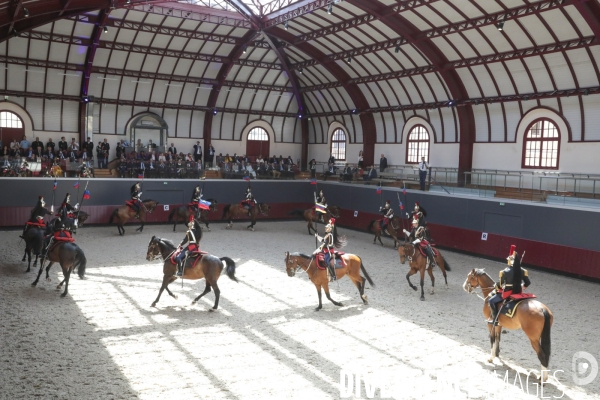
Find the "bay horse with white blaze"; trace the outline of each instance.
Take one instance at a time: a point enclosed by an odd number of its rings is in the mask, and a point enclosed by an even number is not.
[[[285,255],[286,270],[289,277],[295,276],[296,272],[301,269],[305,271],[312,282],[315,286],[318,292],[319,304],[315,311],[319,311],[322,307],[322,295],[321,290],[324,290],[327,298],[336,306],[343,306],[343,304],[332,299],[329,292],[329,283],[327,273],[325,269],[320,269],[317,265],[317,260],[314,255],[310,256],[300,253],[292,253],[286,252]],[[341,255],[344,267],[335,269],[336,277],[338,280],[347,275],[352,281],[358,289],[361,299],[365,305],[368,304],[367,297],[364,292],[365,286],[365,281],[368,281],[371,287],[375,287],[374,283],[368,274],[364,266],[360,257],[349,253]],[[365,276],[360,275],[361,269]]]
[[[114,220],[117,224],[118,230],[120,235],[124,235],[125,232],[124,225],[129,219],[136,217],[136,213],[131,207],[127,205],[123,205],[114,210],[110,217],[109,222],[111,225]],[[147,215],[153,212],[153,211],[160,202],[148,199],[143,201],[139,211],[139,218],[141,225],[136,231],[142,232],[143,230]]]
[[[184,205],[174,209],[169,215],[168,220],[169,222],[174,221],[173,228],[173,232],[175,232],[177,223],[180,219],[182,223],[187,226],[187,222],[188,223],[192,214],[189,205]],[[195,214],[195,218],[206,225],[207,230],[210,231],[208,219],[208,212],[217,212],[217,206],[218,202],[214,199],[207,199],[207,201],[211,203],[208,210],[199,208]]]
[[[427,257],[422,255],[420,250],[415,247],[412,243],[406,243],[399,246],[397,250],[399,254],[401,264],[404,264],[407,259],[409,260],[410,271],[405,275],[409,285],[415,292],[418,288],[412,284],[409,277],[420,271],[421,302],[425,300],[424,293],[424,278],[425,270],[427,270],[432,283],[430,294],[434,294],[435,277],[434,277],[431,264],[427,265]],[[445,280],[446,289],[448,289],[447,275],[445,271],[451,271],[450,265],[443,256],[440,251],[436,249],[435,262],[442,272]]]
[[[403,234],[401,219],[395,215],[389,222],[386,228],[386,232],[391,236],[394,241],[394,249],[397,249],[399,240],[397,238]],[[381,227],[380,221],[376,219],[372,219],[367,229],[370,232],[374,233],[375,236],[372,244],[376,244],[376,240],[379,240],[380,244],[383,246],[381,239],[382,232]]]
[[[233,226],[232,219],[240,215],[248,215],[248,211],[241,205],[238,203],[226,205],[223,212],[222,219],[229,221],[225,229],[231,229]],[[246,228],[254,231],[254,226],[256,223],[256,219],[259,214],[266,216],[268,216],[271,207],[265,203],[255,203],[250,212],[251,224]]]
[[[236,264],[230,257],[223,257],[219,258],[213,255],[207,254],[200,254],[201,259],[196,262],[192,262],[192,266],[184,268],[183,279],[197,280],[205,278],[206,286],[204,291],[192,301],[193,306],[198,300],[213,289],[215,293],[215,302],[213,308],[208,311],[217,310],[220,296],[220,290],[217,283],[225,264],[225,272],[230,279],[237,282],[235,275]],[[153,236],[148,245],[146,260],[151,261],[161,257],[164,261],[163,266],[163,281],[157,297],[151,306],[155,307],[159,300],[164,289],[172,297],[176,299],[178,297],[169,290],[168,285],[176,280],[177,264],[171,259],[177,248],[170,240]]]
[[[313,222],[318,222],[318,215],[313,206],[312,207],[303,211],[298,209],[290,211],[288,215],[302,216],[307,223],[309,235],[312,235],[312,230],[314,233],[318,233]],[[323,221],[329,221],[332,217],[336,219],[340,217],[341,208],[336,206],[329,206],[325,209],[326,213],[323,214]]]
[[[491,354],[488,362],[492,363],[495,357],[499,357],[500,349],[499,345],[501,336],[502,328],[513,330],[520,329],[526,334],[541,364],[541,379],[544,383],[547,379],[547,373],[551,351],[551,328],[553,321],[553,315],[548,306],[533,298],[522,301],[516,306],[512,319],[502,314],[498,314],[498,325],[494,327],[488,322],[488,327],[491,346]],[[487,321],[490,317],[491,311],[487,299],[494,289],[496,282],[482,269],[471,269],[463,285],[463,289],[470,294],[475,293],[474,289],[481,288],[484,300],[483,314]]]

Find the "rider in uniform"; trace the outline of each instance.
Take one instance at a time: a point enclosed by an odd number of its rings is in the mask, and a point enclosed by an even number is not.
[[[180,253],[174,258],[177,262],[178,272],[177,270],[176,276],[181,277],[183,276],[185,259],[193,252],[199,252],[200,250],[199,243],[201,239],[202,235],[202,231],[200,226],[194,218],[190,218],[190,222],[188,224],[188,229],[184,238],[178,247],[181,248]]]
[[[22,233],[19,237],[23,239],[25,234],[28,230],[31,224],[44,224],[44,216],[49,212],[45,208],[45,204],[43,196],[39,196],[38,202],[35,207],[31,210],[30,217],[27,224],[25,226]]]
[[[382,221],[381,219],[381,231],[384,232],[390,222],[394,217],[394,212],[390,205],[390,200],[387,200],[385,206],[381,207],[380,207],[379,211],[384,217]]]
[[[74,242],[74,238],[72,237],[72,233],[74,229],[74,224],[73,219],[69,218],[66,207],[62,207],[61,214],[54,221],[54,225],[52,226],[53,234],[49,235],[45,239],[45,245],[43,255],[45,257],[48,250],[55,241]]]
[[[331,281],[336,280],[335,267],[335,248],[342,248],[345,244],[345,238],[339,238],[335,224],[335,219],[331,218],[325,228],[326,234],[322,238],[315,232],[315,237],[322,243],[313,254],[317,255],[320,251],[324,253],[324,260],[329,272],[329,280]]]
[[[136,214],[135,218],[139,218],[139,214],[141,205],[140,195],[142,194],[140,184],[139,182],[132,186],[130,190],[131,194],[132,203],[134,207]]]
[[[426,226],[425,217],[427,217],[427,213],[425,209],[417,202],[415,202],[415,206],[413,212],[412,211],[413,217],[413,218],[418,220],[419,222],[419,226]]]
[[[251,217],[251,213],[254,206],[256,202],[251,192],[251,189],[249,185],[246,191],[246,196],[244,202],[243,200],[244,207],[248,212],[248,216]]]
[[[315,203],[316,203],[323,207],[323,209],[327,209],[327,204],[326,199],[324,195],[323,190],[319,190],[319,194],[315,199]],[[317,217],[319,222],[323,222],[323,213],[317,213]]]
[[[498,311],[497,304],[506,299],[513,294],[520,294],[522,291],[522,281],[525,288],[526,288],[531,284],[527,270],[521,267],[521,262],[519,254],[515,251],[516,246],[512,244],[507,259],[508,266],[498,274],[500,278],[496,285],[494,290],[490,295],[488,302],[491,311],[490,318],[487,322],[497,325]]]
[[[430,264],[436,266],[434,253],[429,243],[426,239],[426,234],[425,227],[420,225],[418,219],[412,219],[412,228],[410,232],[405,229],[403,231],[407,237],[407,240],[412,242],[415,247],[419,246],[423,240],[426,245],[426,253]]]
[[[71,194],[67,193],[61,205],[57,211],[56,216],[61,216],[62,214],[63,209],[67,211],[67,214],[68,218],[73,219],[75,227],[77,227],[77,221],[76,217],[75,212],[79,205],[79,204],[74,205],[73,207],[70,203],[70,195]]]
[[[198,204],[199,202],[202,198],[202,194],[201,189],[199,185],[197,185],[194,190],[194,191],[192,195],[191,202],[194,213],[194,215],[197,214],[199,207],[198,209]]]

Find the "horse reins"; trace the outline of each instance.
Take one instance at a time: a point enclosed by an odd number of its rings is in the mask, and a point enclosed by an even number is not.
[[[480,294],[476,292],[471,284],[470,279],[467,280],[468,293],[471,294],[476,294],[482,301],[486,301],[487,297],[489,297],[489,293],[485,298],[480,295]],[[478,286],[481,290],[483,296],[483,290],[486,289],[493,289],[494,287],[495,286],[490,287],[486,287],[484,288],[480,286]]]

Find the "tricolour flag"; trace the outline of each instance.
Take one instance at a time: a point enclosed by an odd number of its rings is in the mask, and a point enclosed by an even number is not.
[[[209,202],[204,200],[200,200],[198,204],[198,208],[206,210],[209,210],[210,208],[211,202]]]
[[[138,179],[143,179],[144,176],[143,173],[138,173]]]
[[[399,204],[400,210],[403,210],[404,208],[403,204],[400,200]]]
[[[407,188],[403,188],[403,194],[406,195],[407,194],[406,189]]]
[[[311,186],[312,185],[316,185],[317,184],[317,180],[314,178],[313,177],[310,181]]]
[[[57,186],[57,182],[55,179],[53,185],[53,190],[56,190]]]
[[[322,213],[326,213],[326,207],[324,205],[317,203],[315,203],[315,210],[318,212]]]
[[[78,181],[72,186],[75,188],[79,188],[79,181]]]
[[[83,199],[90,199],[90,192],[87,190],[85,190],[83,195]]]
[[[250,177],[248,176],[244,176],[243,179],[245,181],[250,181]]]
[[[381,194],[382,192],[382,190],[380,186],[378,186],[376,190],[377,195],[378,194]]]

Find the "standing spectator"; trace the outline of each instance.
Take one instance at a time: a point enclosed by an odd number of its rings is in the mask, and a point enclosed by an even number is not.
[[[157,147],[156,144],[153,143],[151,139],[150,139],[148,144],[148,148],[150,152],[151,150],[152,149],[153,149]]]
[[[174,143],[171,143],[171,145],[168,150],[168,154],[169,153],[172,155],[177,155],[177,150],[175,146],[174,147]]]
[[[421,191],[425,191],[425,184],[427,175],[427,171],[429,168],[429,166],[425,159],[424,155],[421,159],[421,161],[418,166],[419,170],[420,189]]]
[[[195,162],[202,164],[202,146],[200,145],[200,141],[197,141],[195,145],[193,146],[194,150],[194,158]]]
[[[102,141],[99,141],[97,147],[96,145],[96,150],[97,158],[98,168],[101,169],[103,164],[103,158]]]
[[[314,158],[309,162],[309,169],[311,173],[311,178],[316,178],[316,162]]]
[[[121,141],[117,143],[116,150],[116,157],[117,159],[121,159],[122,155],[125,154],[125,149],[123,145],[123,140],[119,140]]]
[[[58,143],[58,147],[61,152],[69,150],[68,149],[68,144],[66,141],[64,135]]]
[[[82,151],[86,153],[87,160],[88,159],[92,159],[93,157],[93,152],[94,148],[93,143],[89,137],[88,137],[82,148]]]
[[[24,135],[20,143],[20,148],[24,151],[28,150],[30,146],[30,142],[27,140],[25,135]]]
[[[336,161],[335,157],[332,153],[328,161],[328,163],[331,168],[332,164],[334,166]]]
[[[363,150],[361,150],[359,151],[358,160],[358,164],[357,164],[359,169],[362,169],[363,167],[364,158],[363,155]]]
[[[207,162],[209,163],[210,167],[213,167],[213,161],[215,154],[215,150],[212,144],[210,144],[209,147],[208,151]]]
[[[101,146],[102,146],[103,154],[103,168],[108,168],[108,160],[110,149],[110,145],[107,140],[106,138],[105,138]]]
[[[43,149],[43,144],[39,139],[39,137],[36,137],[36,140],[31,143],[31,146],[33,150],[34,154],[42,156],[41,155],[41,153]]]
[[[387,162],[387,158],[383,155],[385,154],[381,154],[380,162],[379,167],[379,171],[380,173],[384,172],[388,165]]]
[[[74,161],[78,158],[79,158],[79,145],[76,141],[75,138],[72,138],[72,140],[69,146],[70,155],[69,155],[73,162]]]

